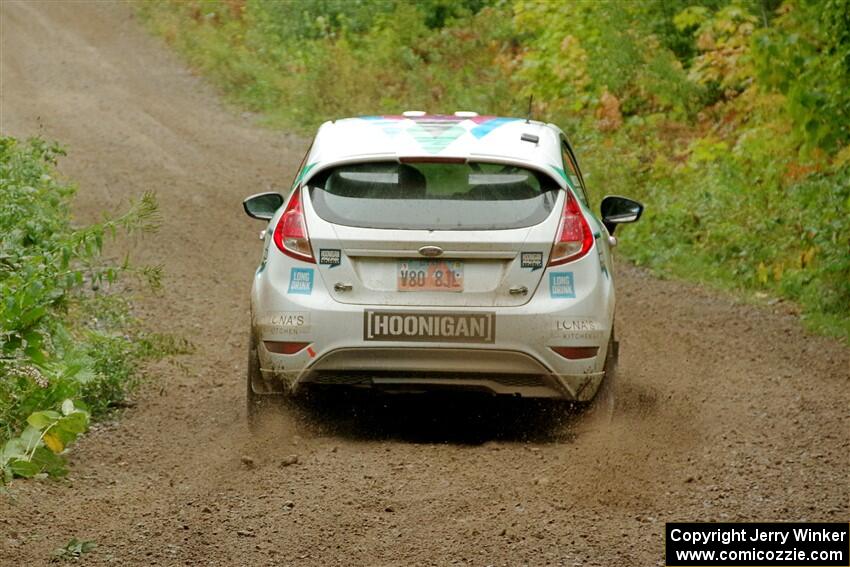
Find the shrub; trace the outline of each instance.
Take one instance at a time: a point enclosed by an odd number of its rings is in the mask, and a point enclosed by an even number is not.
[[[58,454],[86,428],[91,415],[100,416],[124,398],[138,376],[138,364],[143,359],[180,349],[155,346],[163,340],[143,333],[131,315],[127,301],[109,293],[121,274],[139,276],[156,285],[159,274],[157,268],[133,269],[126,261],[118,266],[101,257],[104,239],[121,233],[148,232],[156,228],[157,212],[153,195],[147,193],[120,216],[90,226],[72,227],[69,210],[75,188],[56,179],[53,168],[58,157],[65,154],[60,147],[36,138],[23,143],[8,136],[0,138],[0,250],[0,440],[0,470],[7,481],[12,475],[29,476],[43,472],[60,475],[65,469]]]

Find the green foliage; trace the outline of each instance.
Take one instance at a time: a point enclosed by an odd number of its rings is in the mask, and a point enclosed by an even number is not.
[[[645,221],[629,228],[628,237],[622,239],[623,251],[634,261],[664,273],[787,297],[804,305],[815,327],[824,327],[846,336],[850,331],[847,308],[850,302],[850,167],[832,167],[797,178],[790,177],[786,161],[773,154],[777,146],[753,135],[730,148],[720,139],[700,138],[691,145],[687,161],[678,163],[659,158],[628,191],[650,204]],[[604,161],[593,165],[600,169],[610,162]]]
[[[157,228],[157,209],[153,194],[146,194],[124,214],[94,225],[74,228],[68,212],[74,188],[55,179],[52,167],[58,157],[65,154],[59,147],[36,138],[24,143],[5,136],[0,141],[0,291],[0,444],[3,448],[0,469],[4,477],[62,474],[65,469],[60,454],[86,427],[90,415],[101,415],[123,398],[136,379],[138,363],[146,357],[158,356],[169,350],[156,347],[158,337],[143,334],[130,315],[127,301],[108,294],[123,273],[156,284],[160,273],[157,269],[135,269],[126,262],[118,266],[100,257],[104,241],[121,233],[149,232]]]
[[[61,412],[50,410],[35,411],[26,418],[27,425],[21,434],[8,440],[0,452],[0,469],[4,482],[10,482],[14,476],[30,478],[40,474],[55,476],[61,476],[67,473],[64,461],[59,455],[82,433],[87,429],[89,421],[89,413],[76,407],[71,399],[66,399],[61,404]]]
[[[448,103],[471,107],[496,106],[507,111],[522,105],[508,82],[500,81],[509,59],[510,20],[481,0],[411,2],[313,0],[295,3],[253,0],[234,10],[231,2],[140,3],[139,12],[162,34],[239,103],[268,114],[272,121],[304,129],[329,117],[396,112],[401,104],[412,107]],[[493,67],[493,60],[501,58],[499,66]],[[462,25],[450,26],[460,19]]]
[[[661,48],[658,37],[650,33],[651,22],[639,18],[647,8],[639,3],[624,3],[611,0],[596,2],[578,2],[567,11],[562,4],[527,0],[518,0],[515,5],[514,16],[517,29],[529,35],[519,74],[526,92],[546,102],[546,111],[551,112],[553,106],[561,107],[566,102],[570,111],[580,112],[594,109],[602,93],[608,91],[618,96],[623,114],[649,113],[662,110],[682,114],[690,113],[700,100],[701,87],[689,82],[681,64],[671,51]]]
[[[625,229],[622,250],[632,260],[656,270],[757,294],[781,296],[799,302],[813,327],[850,337],[850,199],[850,0],[650,0],[635,3],[616,0],[553,2],[545,0],[387,1],[306,0],[295,3],[260,0],[216,2],[157,0],[139,4],[144,19],[238,102],[268,114],[275,123],[307,133],[325,120],[348,115],[394,113],[410,108],[442,112],[473,109],[482,113],[524,115],[528,98],[533,94],[535,114],[568,129],[582,157],[591,195],[620,192],[646,200],[647,213],[638,225]]]
[[[850,143],[850,0],[801,0],[785,4],[774,26],[763,30],[756,36],[755,53],[759,77],[768,87],[777,89],[786,96],[788,110],[793,120],[797,136],[809,148],[821,147],[832,151]]]
[[[53,554],[52,562],[63,561],[76,561],[84,554],[93,550],[97,547],[96,544],[90,541],[80,540],[73,538],[64,546],[56,549]]]
[[[272,38],[280,46],[308,40],[337,37],[342,34],[360,34],[368,32],[379,15],[392,13],[397,7],[397,2],[390,1],[377,3],[364,0],[302,0],[284,7],[278,0],[252,0],[246,7],[254,25],[263,37]]]

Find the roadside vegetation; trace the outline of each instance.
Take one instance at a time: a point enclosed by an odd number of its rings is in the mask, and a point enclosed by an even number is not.
[[[791,300],[811,328],[846,338],[850,330],[850,0],[676,0],[565,2],[522,0],[304,0],[289,2],[270,0],[153,0],[137,4],[143,19],[238,104],[263,114],[275,125],[310,133],[323,120],[349,115],[396,113],[409,108],[448,113],[459,110],[524,116],[532,95],[534,117],[557,123],[570,133],[596,200],[610,192],[643,199],[648,209],[643,221],[627,229],[620,249],[629,259],[662,275],[674,275],[741,292],[760,301]]]
[[[73,227],[69,209],[76,188],[57,179],[54,170],[57,158],[65,153],[59,146],[37,139],[21,141],[11,137],[0,137],[0,486],[14,477],[61,476],[67,472],[63,452],[88,427],[89,422],[127,403],[127,397],[140,380],[142,361],[185,350],[185,346],[168,336],[145,333],[132,314],[123,282],[134,281],[156,286],[160,276],[158,268],[133,268],[127,261],[113,262],[102,255],[104,240],[124,234],[145,233],[156,229],[157,209],[153,194],[145,194],[123,214],[89,226]]]

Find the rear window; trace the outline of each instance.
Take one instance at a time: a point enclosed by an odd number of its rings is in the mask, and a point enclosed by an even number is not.
[[[308,183],[314,209],[321,218],[329,222],[347,226],[389,229],[475,230],[523,228],[540,223],[550,214],[557,198],[558,184],[547,175],[512,165],[485,163],[419,163],[372,162],[339,166],[320,173]]]

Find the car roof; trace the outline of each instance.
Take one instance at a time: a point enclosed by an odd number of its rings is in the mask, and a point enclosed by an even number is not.
[[[339,164],[407,158],[461,158],[469,160],[503,162],[523,165],[545,172],[564,187],[569,183],[563,168],[560,144],[560,130],[554,125],[514,117],[482,116],[472,113],[458,113],[454,115],[433,115],[409,112],[401,115],[366,116],[340,119],[324,123],[319,129],[296,184],[307,181],[321,170]]]

